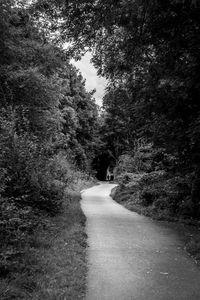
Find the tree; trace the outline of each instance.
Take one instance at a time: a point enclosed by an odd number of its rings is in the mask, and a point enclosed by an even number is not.
[[[93,134],[95,130],[97,114],[96,106],[91,93],[86,92],[83,79],[75,68],[70,64],[65,52],[48,37],[49,32],[44,28],[39,28],[38,21],[30,12],[30,1],[0,1],[0,99],[1,103],[0,114],[0,227],[1,248],[0,267],[2,276],[9,274],[9,281],[13,268],[13,259],[17,268],[22,257],[18,249],[27,249],[27,244],[30,240],[30,233],[34,231],[34,228],[43,224],[46,215],[54,215],[61,211],[64,195],[66,200],[66,188],[73,185],[76,177],[81,176],[89,169],[89,160],[93,154]],[[82,172],[76,170],[82,166]],[[79,157],[78,164],[74,161]]]
[[[151,1],[147,0],[127,1],[78,1],[38,1],[37,5],[41,10],[53,18],[52,7],[56,10],[57,14],[61,16],[63,21],[59,26],[62,30],[61,39],[66,39],[72,42],[71,52],[78,57],[86,47],[93,50],[93,63],[98,69],[99,74],[106,76],[110,82],[108,92],[104,100],[104,104],[109,113],[107,120],[112,137],[117,134],[120,140],[119,144],[124,145],[124,132],[132,129],[127,142],[132,149],[132,132],[135,137],[145,136],[158,147],[164,147],[168,153],[175,155],[179,161],[179,170],[195,173],[194,178],[198,178],[200,164],[199,153],[200,146],[198,137],[200,108],[199,100],[200,92],[199,72],[200,68],[200,58],[198,49],[200,45],[199,33],[200,25],[199,13],[200,7],[197,1],[168,0],[164,2],[160,0]],[[119,94],[124,90],[128,97],[122,96],[121,102],[119,106]],[[115,141],[112,148],[116,149]],[[117,117],[117,123],[113,120]]]

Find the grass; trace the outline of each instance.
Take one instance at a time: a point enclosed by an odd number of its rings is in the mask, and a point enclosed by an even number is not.
[[[185,246],[185,250],[194,258],[199,266],[200,266],[200,232],[196,232],[196,230],[190,234],[190,237],[187,242]]]
[[[62,213],[52,218],[45,217],[45,226],[34,232],[30,240],[27,244],[27,248],[23,250],[23,254],[20,260],[17,260],[17,266],[9,276],[0,278],[0,300],[20,299],[25,300],[58,300],[56,299],[67,300],[84,299],[86,282],[87,265],[86,258],[87,237],[85,231],[85,218],[80,206],[80,194],[74,192],[67,196],[71,198],[64,204]]]

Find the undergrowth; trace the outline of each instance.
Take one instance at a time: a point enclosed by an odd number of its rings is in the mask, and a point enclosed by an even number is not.
[[[0,300],[18,299],[31,300],[49,300],[60,299],[65,300],[83,299],[85,292],[86,260],[86,247],[85,218],[80,206],[80,195],[78,192],[66,191],[66,201],[64,201],[62,212],[53,217],[43,215],[42,226],[37,227],[34,232],[30,235],[28,240],[23,244],[23,248],[19,249],[18,257],[15,250],[16,262],[12,257],[12,272],[0,278]],[[79,188],[82,188],[80,183]]]

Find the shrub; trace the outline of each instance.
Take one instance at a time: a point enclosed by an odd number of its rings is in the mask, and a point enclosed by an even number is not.
[[[158,210],[167,209],[170,213],[178,216],[183,215],[184,207],[187,202],[185,209],[188,209],[189,201],[190,189],[190,182],[187,177],[176,176],[169,179],[164,172],[158,171],[160,172],[154,172],[147,174],[143,176],[140,182],[140,199],[143,206],[148,206],[153,204],[154,208]],[[189,214],[190,209],[187,213]]]

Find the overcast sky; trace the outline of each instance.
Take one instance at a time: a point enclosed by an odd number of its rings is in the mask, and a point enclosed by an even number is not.
[[[87,91],[90,91],[94,89],[95,88],[96,89],[96,93],[94,95],[97,104],[101,106],[102,104],[102,100],[104,93],[104,92],[106,85],[106,81],[104,78],[97,76],[97,74],[96,69],[95,69],[90,61],[91,57],[91,55],[89,52],[85,54],[85,55],[81,60],[77,62],[73,60],[71,62],[79,69],[82,74],[83,78],[86,79],[86,87]]]

